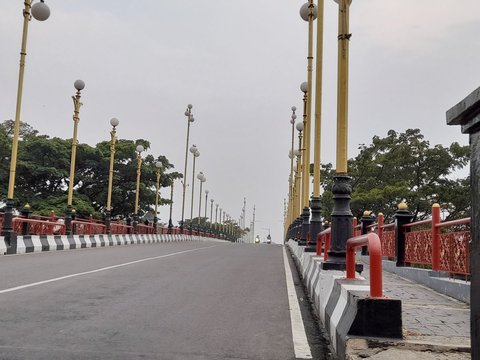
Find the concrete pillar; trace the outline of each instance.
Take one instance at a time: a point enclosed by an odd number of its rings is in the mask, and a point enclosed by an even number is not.
[[[480,98],[480,87],[479,87],[459,103],[446,112],[447,125],[461,125],[461,132],[469,135],[471,151],[470,175],[472,199],[471,228],[471,244],[470,255],[471,277],[471,360],[480,360],[480,185]]]

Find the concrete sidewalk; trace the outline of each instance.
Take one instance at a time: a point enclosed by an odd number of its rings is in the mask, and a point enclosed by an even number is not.
[[[403,360],[416,359],[470,359],[470,306],[460,301],[439,293],[422,285],[411,281],[389,272],[383,271],[383,288],[385,297],[402,300],[403,339],[398,341],[391,341],[383,339],[355,339],[349,343],[347,359],[399,359]],[[366,263],[362,276],[368,279],[369,275],[369,267]]]

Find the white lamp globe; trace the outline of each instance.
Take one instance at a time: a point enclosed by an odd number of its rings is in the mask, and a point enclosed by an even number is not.
[[[155,164],[155,165],[158,169],[162,169],[163,168],[163,164],[159,161],[158,160]]]
[[[296,127],[297,131],[302,132],[304,130],[304,126],[303,122],[298,122],[296,125]]]
[[[144,147],[140,144],[138,146],[137,144],[136,151],[136,152],[140,153],[144,151]]]
[[[32,15],[36,20],[40,21],[44,21],[48,19],[50,15],[50,10],[48,6],[43,2],[37,2],[31,7],[31,11]]]
[[[118,126],[119,124],[119,120],[117,118],[113,118],[110,120],[110,124],[114,127]]]
[[[197,151],[197,148],[195,144],[194,144],[190,147],[189,151],[193,154]]]
[[[84,81],[80,80],[76,80],[74,83],[74,86],[76,90],[80,91],[84,89],[85,85]]]
[[[309,21],[309,3],[306,3],[302,5],[299,12],[301,17],[304,21]],[[318,13],[317,5],[314,4],[313,7],[313,19],[314,21],[317,17]]]
[[[306,82],[302,82],[300,86],[300,90],[305,93],[307,93],[308,89],[308,83]]]

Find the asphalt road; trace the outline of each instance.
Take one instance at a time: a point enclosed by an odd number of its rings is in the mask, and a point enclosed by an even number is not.
[[[248,245],[212,242],[190,242],[184,243],[134,245],[40,253],[0,257],[0,359],[210,359],[270,359],[274,360],[295,359],[284,266],[282,247],[275,245]]]

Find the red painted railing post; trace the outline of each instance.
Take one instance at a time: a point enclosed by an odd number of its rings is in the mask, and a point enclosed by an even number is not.
[[[324,247],[324,261],[327,261],[328,259],[328,252],[330,247],[331,239],[331,232],[328,232],[326,235]]]
[[[440,227],[437,225],[440,224],[440,206],[437,202],[432,205],[432,222],[431,226],[432,236],[432,270],[436,271],[440,271]]]
[[[316,252],[317,257],[322,255],[322,240],[323,238],[321,233],[320,231],[317,235]]]
[[[55,222],[55,212],[52,210],[51,209],[50,216],[50,220],[51,222]]]
[[[353,235],[354,237],[357,236],[357,228],[358,222],[357,217],[353,217],[352,223],[353,231]]]

